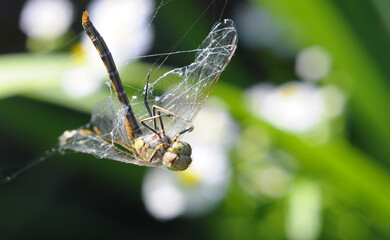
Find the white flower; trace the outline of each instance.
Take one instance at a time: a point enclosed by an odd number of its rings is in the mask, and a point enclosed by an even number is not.
[[[261,84],[250,89],[247,93],[250,103],[252,111],[274,126],[287,131],[298,133],[309,130],[318,124],[323,119],[325,108],[325,99],[322,91],[315,86],[307,83],[299,82],[289,82],[264,93],[264,88]],[[266,89],[270,89],[268,85]],[[258,98],[260,94],[262,97]]]
[[[104,39],[111,53],[118,68],[132,61],[136,57],[145,53],[151,47],[153,36],[152,28],[150,24],[150,17],[153,12],[154,4],[152,0],[98,0],[91,3],[88,9],[92,22]],[[81,46],[81,52],[85,53],[85,61],[82,67],[76,69],[72,69],[63,76],[62,83],[63,89],[69,96],[80,97],[91,94],[102,86],[102,80],[106,75],[106,71],[98,54],[90,39],[84,33]]]
[[[326,50],[319,46],[312,46],[303,50],[297,55],[296,62],[295,71],[299,77],[305,80],[316,81],[323,78],[327,76],[330,70],[331,64],[331,58],[329,54]]]
[[[192,216],[196,216],[204,214],[214,208],[225,196],[230,182],[231,168],[228,159],[228,149],[232,147],[234,141],[237,137],[238,130],[236,125],[226,112],[217,108],[206,107],[200,112],[195,124],[195,130],[186,135],[186,140],[191,144],[193,151],[192,157],[193,161],[189,168],[183,172],[174,172],[161,169],[150,169],[145,177],[143,187],[143,198],[147,209],[155,218],[163,220],[171,219],[181,215]],[[206,134],[206,132],[215,134],[216,136]],[[207,139],[210,135],[213,140]]]
[[[33,38],[37,38],[47,40],[57,38],[64,34],[67,30],[72,22],[73,12],[73,7],[71,2],[67,0],[30,0],[26,2],[21,13],[20,22],[20,29],[28,36]]]

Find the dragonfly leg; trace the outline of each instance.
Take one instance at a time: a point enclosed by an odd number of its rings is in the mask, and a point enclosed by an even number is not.
[[[173,114],[169,114],[161,115],[161,113],[158,109],[157,111],[157,114],[155,113],[154,112],[155,116],[150,117],[140,120],[140,123],[147,128],[157,135],[160,138],[165,135],[164,125],[163,124],[162,117],[177,117],[177,116]],[[158,117],[162,130],[162,135],[159,130],[152,127],[148,125],[147,124],[146,122],[151,120],[155,121]]]
[[[148,92],[149,88],[150,76],[152,70],[150,68],[149,71],[147,75],[147,81],[145,89],[144,103],[146,108],[148,112],[150,117],[153,117],[154,116],[151,111],[147,98],[148,98]],[[153,122],[154,124],[154,129],[156,129],[157,131],[156,126],[156,122],[155,118]]]
[[[151,156],[149,157],[148,162],[152,162],[153,158],[156,156],[157,152],[158,151],[162,148],[164,148],[164,144],[161,144],[157,146],[154,150]]]
[[[191,126],[179,132],[175,137],[173,141],[177,141],[178,137],[187,132],[191,132],[194,128],[192,121],[187,120],[167,110],[156,105],[153,105],[152,110],[153,108],[153,116],[151,117],[140,120],[140,123],[147,128],[159,136],[159,138],[166,135],[165,134],[165,129],[163,124],[162,117],[172,117],[181,119],[191,124]],[[158,117],[161,129],[161,133],[157,128],[153,128],[145,123],[148,121],[152,120],[155,122]],[[164,112],[164,115],[160,114]]]
[[[160,139],[161,137],[161,136],[158,130],[158,129],[152,127],[146,124],[146,121],[150,121],[151,120],[156,121],[156,118],[159,118],[159,116],[154,116],[150,117],[140,120],[140,123],[147,128],[157,135]]]
[[[186,129],[183,130],[178,133],[172,141],[172,142],[176,142],[178,138],[182,135],[187,132],[190,132],[194,130],[194,126],[191,122],[191,126]]]
[[[165,115],[170,115],[183,120],[190,123],[192,122],[189,120],[187,120],[179,116],[178,115],[171,112],[159,106],[155,105],[153,105],[152,110],[153,108],[153,112],[154,116],[157,110],[161,112],[167,114]]]
[[[151,108],[153,109],[153,113],[149,113],[153,116],[140,120],[140,122],[141,124],[159,136],[160,139],[162,137],[160,136],[165,136],[165,131],[162,119],[162,116],[164,116],[180,118],[180,117],[162,108],[155,105]],[[161,135],[159,130],[156,125],[157,125],[156,120],[159,119],[160,127],[162,130],[162,135]],[[154,128],[146,124],[146,121],[151,121],[149,120],[153,120]],[[146,96],[145,99],[145,104],[149,112],[150,109],[147,100]],[[161,112],[165,113],[165,115],[161,115]],[[145,97],[147,94],[146,92]],[[146,90],[147,92],[147,87]]]
[[[163,124],[162,117],[163,116],[171,117],[180,118],[179,116],[160,107],[156,105],[153,105],[153,115],[159,119],[162,135],[163,136],[165,136],[165,129]],[[161,115],[161,113],[165,113],[165,115]],[[157,112],[157,116],[156,114]]]
[[[179,116],[164,109],[156,105],[153,105],[153,114],[155,117],[156,115],[159,120],[161,129],[162,129],[163,136],[165,136],[165,129],[163,125],[162,116],[166,116],[171,117],[180,118]],[[161,112],[165,113],[165,115],[161,115]],[[157,116],[156,114],[157,111]]]
[[[159,120],[162,133],[162,136],[165,136],[165,130],[162,119],[161,115],[161,111],[159,110],[157,110],[157,116]],[[166,116],[168,116],[167,114]],[[170,114],[169,116],[171,116]]]
[[[156,105],[155,105],[151,108],[153,108],[153,113],[155,114],[156,110],[157,111],[159,119],[160,119],[161,126],[163,127],[162,123],[161,116],[168,116],[178,118],[183,120],[191,124],[191,126],[186,129],[183,130],[178,133],[173,140],[173,142],[177,141],[178,138],[183,134],[187,132],[191,132],[194,128],[192,121],[188,120],[185,119],[167,110]],[[161,115],[161,112],[167,114],[165,115]],[[165,129],[163,129],[164,134],[165,136]]]

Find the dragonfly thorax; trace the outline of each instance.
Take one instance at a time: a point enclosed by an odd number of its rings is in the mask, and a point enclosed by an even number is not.
[[[192,161],[191,156],[192,151],[191,146],[187,143],[180,141],[173,141],[168,137],[160,137],[155,134],[151,134],[144,136],[140,137],[135,141],[134,146],[140,158],[144,161],[155,163],[157,165],[162,164],[166,167],[171,170],[178,171],[184,170],[188,168]]]

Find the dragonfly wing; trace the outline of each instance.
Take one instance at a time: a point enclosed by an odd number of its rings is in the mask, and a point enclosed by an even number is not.
[[[60,147],[65,150],[68,149],[78,152],[81,152],[93,155],[99,158],[102,158],[114,160],[126,163],[130,163],[143,166],[155,166],[151,163],[140,160],[136,157],[135,153],[130,151],[125,150],[118,147],[119,143],[113,144],[104,140],[101,136],[96,134],[89,130],[85,129],[78,129],[76,130],[66,131],[59,137],[60,143]]]
[[[235,26],[232,20],[226,20],[214,26],[209,34],[199,47],[194,62],[187,66],[171,70],[159,78],[150,85],[150,96],[148,100],[155,105],[159,106],[181,117],[183,119],[176,119],[172,118],[164,120],[165,128],[168,136],[174,136],[182,130],[190,126],[190,121],[194,119],[213,89],[219,77],[234,54],[237,44],[237,34]],[[155,94],[160,89],[165,89],[165,92],[159,96]]]
[[[92,114],[91,121],[93,125],[97,127],[103,136],[108,137],[112,134],[113,129],[116,116],[116,113],[119,109],[118,103],[112,99],[110,98],[107,98],[100,100],[95,106],[92,112]]]
[[[123,113],[124,109],[121,109],[119,102],[110,98],[105,98],[98,102],[95,106],[92,112],[91,122],[97,129],[102,138],[109,139],[113,142],[111,143],[117,142],[121,144],[121,145],[130,146],[130,143],[126,133],[125,125],[125,121]]]

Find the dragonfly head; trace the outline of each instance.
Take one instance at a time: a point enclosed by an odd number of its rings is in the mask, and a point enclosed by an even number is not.
[[[179,141],[177,141],[173,143],[173,144],[164,155],[163,158],[163,163],[168,169],[176,171],[181,171],[187,169],[189,165],[190,165],[192,161],[191,156],[192,151],[191,147],[188,143]]]

